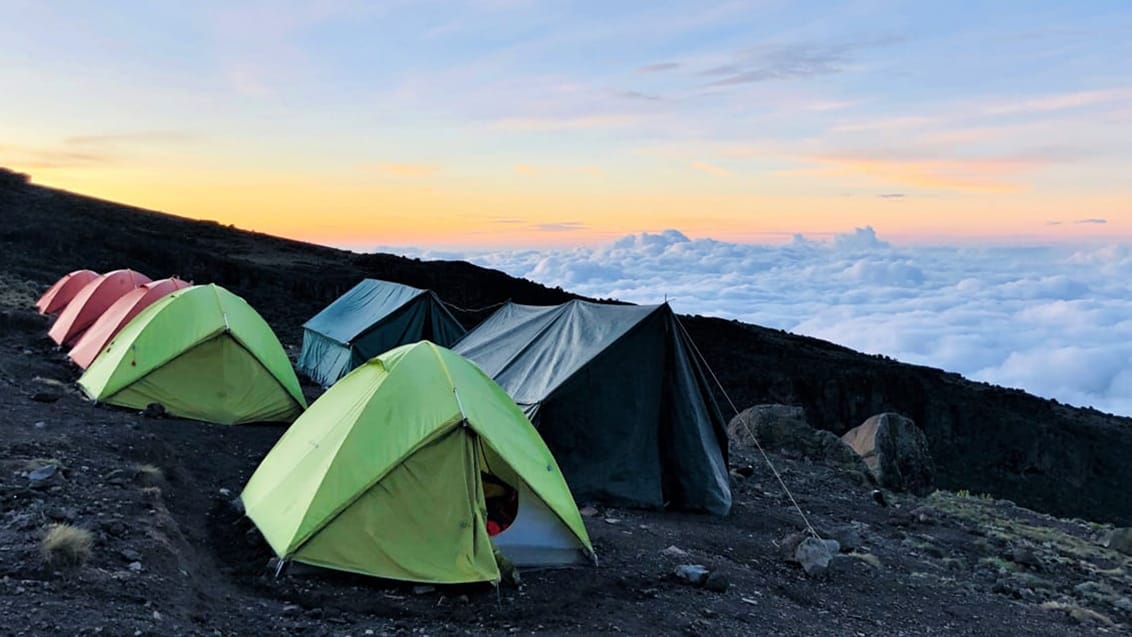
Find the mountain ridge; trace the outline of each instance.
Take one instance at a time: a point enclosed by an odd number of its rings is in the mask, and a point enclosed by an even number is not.
[[[1132,456],[1132,420],[970,380],[953,373],[858,352],[823,340],[721,318],[682,316],[682,321],[738,410],[759,403],[801,404],[811,425],[841,434],[877,412],[896,411],[913,419],[926,431],[939,471],[939,487],[986,493],[1049,513],[1132,525],[1132,503],[1123,492],[1132,474],[1125,459]],[[509,300],[530,304],[558,304],[581,296],[462,261],[429,261],[381,253],[361,254],[121,204],[36,184],[15,172],[0,169],[0,273],[45,287],[65,272],[83,267],[103,271],[126,266],[153,276],[177,275],[184,279],[219,283],[246,297],[267,319],[286,344],[299,343],[302,323],[363,277],[381,278],[437,291],[467,326],[482,320],[493,305]],[[727,397],[720,395],[721,404],[728,413]]]

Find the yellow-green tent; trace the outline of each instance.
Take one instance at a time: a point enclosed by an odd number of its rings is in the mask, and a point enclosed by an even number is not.
[[[466,359],[426,340],[394,349],[363,364],[336,383],[294,423],[260,464],[241,495],[245,510],[280,558],[317,566],[399,580],[436,583],[499,581],[500,575],[493,548],[517,565],[566,565],[594,558],[582,519],[555,460],[527,418],[499,386]],[[489,539],[483,482],[485,474],[518,492],[518,513],[510,527]]]
[[[292,421],[307,407],[297,377],[278,339],[262,317],[243,299],[215,284],[188,287],[163,297],[132,319],[99,354],[78,382],[83,391],[95,401],[141,409],[152,403],[160,403],[169,415],[223,424]]]

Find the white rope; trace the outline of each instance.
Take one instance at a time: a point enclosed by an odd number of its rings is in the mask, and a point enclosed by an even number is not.
[[[756,446],[766,463],[772,471],[778,482],[803,521],[807,529],[813,537],[820,540],[820,536],[807,517],[766,452],[755,434],[746,422],[742,422],[744,427]],[[736,415],[740,416],[740,412],[710,365],[707,361],[678,316],[674,314],[678,325],[692,346],[694,352],[707,370]]]

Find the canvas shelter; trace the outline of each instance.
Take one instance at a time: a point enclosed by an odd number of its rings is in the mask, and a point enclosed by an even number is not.
[[[632,506],[697,510],[725,515],[731,506],[724,421],[690,341],[668,304],[648,306],[596,304],[577,300],[558,306],[505,305],[465,337],[453,350],[476,363],[506,390],[532,421],[560,464],[573,494],[580,499]]]
[[[91,364],[78,383],[87,396],[99,402],[141,409],[152,403],[160,403],[169,415],[222,424],[257,422],[290,422],[307,407],[299,383],[281,344],[263,318],[241,298],[218,285],[197,285],[171,292],[146,308],[117,333]]]
[[[36,307],[40,314],[52,314],[62,311],[73,298],[86,284],[99,277],[98,273],[91,270],[82,269],[73,271],[58,279],[36,303]]]
[[[151,281],[149,277],[129,269],[122,269],[109,272],[91,281],[80,290],[61,313],[48,332],[49,337],[58,345],[72,346],[86,329],[91,325],[116,301],[127,293]]]
[[[75,364],[84,369],[88,367],[102,349],[130,320],[155,301],[176,290],[188,287],[189,283],[174,277],[152,281],[126,293],[111,305],[77,340],[68,355]]]
[[[518,566],[559,566],[588,561],[594,556],[582,519],[555,460],[523,413],[497,384],[470,362],[440,346],[424,341],[393,349],[361,365],[330,388],[287,431],[254,472],[241,495],[245,510],[280,559],[396,580],[436,583],[497,582],[501,578],[494,549]],[[491,512],[485,493],[491,484],[508,484],[518,495],[517,515],[506,529],[491,537]]]
[[[366,278],[305,323],[302,350],[296,366],[312,380],[328,387],[354,368],[373,357],[397,346],[422,340],[429,340],[442,346],[450,346],[463,336],[465,330],[446,308],[434,292],[391,282]]]

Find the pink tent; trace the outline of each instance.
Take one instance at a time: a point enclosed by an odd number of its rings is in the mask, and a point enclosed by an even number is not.
[[[76,270],[65,275],[49,288],[45,294],[35,303],[40,314],[52,314],[63,310],[80,290],[91,281],[99,277],[98,273],[90,270]]]
[[[128,292],[152,280],[144,275],[130,270],[116,270],[105,274],[89,282],[72,300],[63,311],[49,331],[48,336],[56,343],[62,345],[70,345],[113,303]]]
[[[78,339],[68,355],[79,367],[86,369],[113,337],[139,313],[153,303],[171,292],[191,285],[175,277],[150,282],[128,292],[112,304]]]

